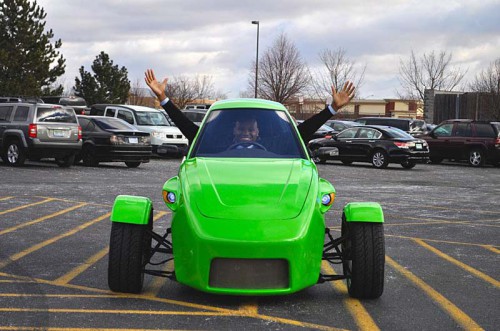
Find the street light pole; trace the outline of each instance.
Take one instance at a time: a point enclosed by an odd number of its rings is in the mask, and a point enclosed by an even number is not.
[[[258,59],[259,41],[259,21],[253,21],[250,23],[258,25],[257,26],[257,36],[256,55],[256,62],[255,81],[255,93],[254,97],[257,98],[257,93],[258,75]]]

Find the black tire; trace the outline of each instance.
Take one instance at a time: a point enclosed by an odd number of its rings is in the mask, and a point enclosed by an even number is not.
[[[63,168],[67,168],[74,164],[75,159],[75,155],[73,154],[69,155],[68,155],[62,158],[56,158],[56,162],[58,166]]]
[[[443,160],[443,158],[442,157],[434,156],[430,156],[429,159],[431,163],[436,164],[440,164]]]
[[[371,160],[372,165],[376,168],[382,169],[387,167],[389,163],[388,157],[387,153],[383,150],[381,149],[377,149],[372,153]]]
[[[402,167],[406,169],[411,169],[415,167],[416,165],[416,163],[412,161],[406,160],[401,163]]]
[[[130,168],[136,168],[142,163],[140,162],[125,162],[126,166]]]
[[[82,158],[84,166],[94,167],[98,166],[99,162],[95,157],[95,148],[91,145],[88,144],[83,146],[82,151]]]
[[[7,143],[4,156],[5,158],[5,162],[10,165],[13,166],[21,166],[25,163],[26,157],[26,152],[19,140],[11,140]]]
[[[351,165],[353,161],[345,160],[341,160],[341,162],[345,165]]]
[[[470,166],[475,167],[480,167],[484,165],[486,156],[483,150],[481,149],[476,148],[470,150],[469,153],[468,161]]]
[[[342,247],[342,251],[344,256],[343,263],[343,269],[344,275],[348,276],[346,281],[349,294],[351,297],[365,299],[374,299],[379,297],[383,294],[384,284],[385,248],[383,228],[383,224],[379,223],[356,223],[358,222],[347,223],[343,214],[342,219],[342,236],[347,238]]]
[[[317,164],[325,164],[326,162],[326,160],[322,158],[321,158],[318,156],[313,156],[312,159],[313,162]]]
[[[143,269],[145,264],[149,261],[151,249],[151,236],[147,230],[152,230],[152,217],[153,213],[151,210],[149,224],[145,225],[141,225],[113,222],[111,231],[110,242],[108,268],[108,285],[111,290],[116,292],[135,293],[141,293],[143,286],[144,276]]]

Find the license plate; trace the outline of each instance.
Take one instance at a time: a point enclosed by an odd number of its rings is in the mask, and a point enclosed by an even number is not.
[[[422,149],[423,147],[421,146],[423,145],[418,143],[414,146],[416,146],[416,149]]]
[[[64,130],[53,130],[53,136],[56,137],[65,137],[65,135],[66,131]]]
[[[130,137],[132,138],[128,138],[129,143],[137,144],[138,142],[138,138],[136,137]]]

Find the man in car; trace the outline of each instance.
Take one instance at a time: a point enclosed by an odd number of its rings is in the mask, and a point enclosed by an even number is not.
[[[355,87],[353,83],[348,81],[338,93],[333,85],[331,101],[327,101],[325,108],[320,112],[298,125],[298,129],[301,136],[304,141],[309,141],[313,135],[332,115],[336,114],[336,110],[338,110],[350,102],[354,96]],[[145,73],[145,82],[159,99],[161,105],[172,120],[188,140],[191,144],[198,131],[199,127],[186,117],[173,103],[166,95],[165,92],[168,80],[166,78],[161,82],[157,81],[153,69],[147,69]]]

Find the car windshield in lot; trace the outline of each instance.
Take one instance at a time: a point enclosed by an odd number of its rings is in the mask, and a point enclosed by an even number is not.
[[[166,116],[161,113],[163,112],[154,112],[140,111],[136,111],[137,119],[137,124],[139,125],[152,126],[171,126],[170,122],[168,121]]]
[[[265,109],[229,109],[227,110],[216,110],[211,112],[200,132],[190,157],[222,157],[245,158],[307,158],[298,136],[285,112]]]
[[[68,109],[60,107],[39,107],[37,111],[37,122],[46,122],[69,123],[77,123],[77,119],[75,113],[72,109]]]
[[[401,129],[395,128],[390,127],[386,129],[386,132],[390,137],[395,138],[414,139],[414,137]]]
[[[124,121],[119,119],[103,117],[104,118],[95,118],[96,123],[101,129],[106,130],[123,130],[136,131],[137,129],[133,126]]]

